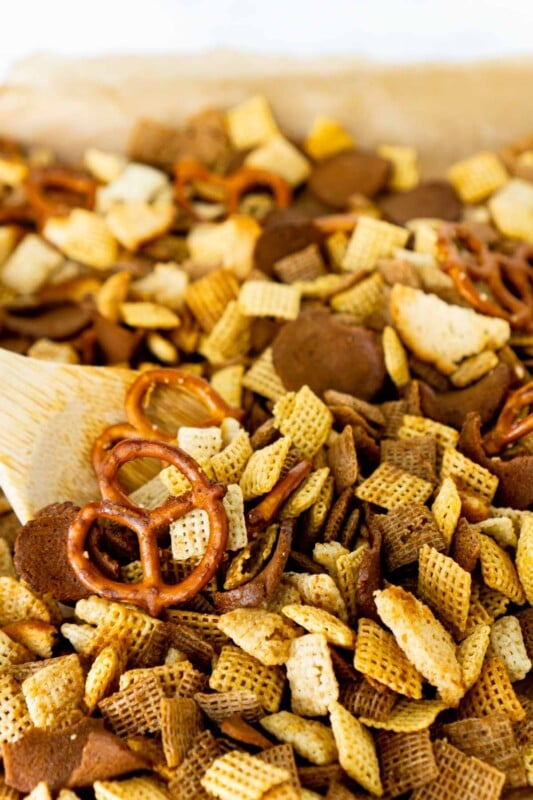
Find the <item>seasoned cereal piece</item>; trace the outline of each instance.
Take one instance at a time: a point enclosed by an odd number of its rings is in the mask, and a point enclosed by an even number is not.
[[[374,742],[371,733],[351,714],[339,702],[332,702],[330,709],[330,719],[333,732],[339,753],[339,762],[350,777],[374,795],[381,796],[383,792],[380,775],[379,763]]]
[[[450,628],[459,635],[463,634],[466,627],[470,603],[471,575],[451,558],[439,552],[434,548],[424,543],[419,552],[418,595],[422,601],[427,603]]]
[[[411,438],[385,439],[381,441],[381,460],[392,464],[425,480],[436,483],[436,437],[429,435],[418,435]]]
[[[431,509],[439,529],[447,546],[451,543],[461,512],[461,499],[456,485],[452,478],[445,478],[442,482],[433,502]]]
[[[327,713],[330,706],[338,697],[339,688],[334,672],[326,638],[323,634],[308,634],[292,640],[289,658],[286,663],[287,674],[291,691],[291,706],[294,713],[303,716],[321,716]]]
[[[62,658],[44,667],[34,674],[22,681],[21,688],[31,719],[36,727],[45,728],[59,727],[77,720],[81,715],[81,706],[83,701],[85,688],[85,678],[78,654],[73,654]]]
[[[290,776],[289,772],[272,764],[266,765],[262,760],[243,752],[233,751],[215,759],[209,767],[200,782],[207,791],[221,800],[259,800],[271,788],[289,780]]]
[[[261,726],[279,740],[293,746],[296,753],[314,764],[321,765],[333,763],[337,760],[338,755],[333,734],[330,728],[318,721],[306,719],[287,711],[282,711],[275,714],[263,717],[260,721]]]
[[[369,619],[361,618],[359,621],[355,652],[354,665],[359,672],[401,694],[417,699],[422,698],[422,677],[400,648],[393,635],[384,630],[376,623]]]
[[[480,558],[483,581],[487,586],[500,592],[512,601],[521,605],[527,600],[512,560],[508,553],[498,546],[492,538],[485,535],[480,535]]]
[[[471,633],[462,640],[457,649],[456,655],[462,670],[464,684],[467,691],[474,685],[480,676],[486,654],[490,641],[490,626],[487,624],[481,624],[474,628]]]
[[[285,437],[289,437],[293,445],[302,451],[306,458],[312,458],[326,441],[332,427],[332,414],[328,408],[308,386],[304,385],[298,392],[291,392],[286,394],[275,403],[273,410],[273,414],[276,426]]]
[[[283,464],[291,446],[291,437],[284,436],[272,444],[254,452],[247,462],[240,480],[240,485],[245,501],[267,493],[272,489],[280,477]]]
[[[171,767],[176,767],[184,760],[192,742],[201,732],[203,727],[200,709],[195,701],[191,698],[171,697],[161,698],[160,713],[160,722],[162,743],[167,765]]]
[[[532,663],[528,656],[525,646],[519,621],[515,616],[507,615],[495,620],[492,626],[490,637],[490,656],[499,656],[503,661],[507,669],[511,682],[522,680],[531,669]]]
[[[219,619],[219,627],[235,644],[267,666],[280,665],[286,662],[289,656],[291,640],[298,636],[298,629],[280,615],[262,609],[250,608],[239,608],[221,615]]]
[[[395,704],[387,718],[381,719],[361,716],[361,722],[370,727],[401,733],[405,733],[424,730],[432,725],[439,713],[447,707],[447,703],[437,700],[414,700],[402,698]]]
[[[505,184],[508,179],[508,174],[503,164],[496,154],[488,151],[482,151],[452,165],[448,171],[448,177],[463,202],[473,204],[484,200]]]
[[[293,604],[282,607],[282,614],[311,633],[323,634],[328,642],[339,647],[353,649],[355,641],[355,634],[347,625],[331,614],[323,609],[304,604]]]
[[[403,566],[413,563],[418,560],[420,550],[423,545],[428,545],[440,551],[445,548],[444,539],[436,524],[434,517],[427,507],[420,503],[414,503],[407,505],[402,505],[385,515],[376,515],[376,521],[383,537],[383,545],[387,570],[391,572]]]
[[[355,494],[360,499],[380,506],[389,510],[412,503],[422,503],[429,498],[433,490],[432,484],[398,468],[386,462],[382,462],[378,468],[364,481],[356,489]]]
[[[277,712],[280,706],[285,683],[285,675],[277,666],[265,666],[256,659],[239,648],[231,645],[227,645],[223,647],[209,679],[209,688],[222,692],[241,690],[251,691],[256,695],[259,702],[266,711]]]
[[[384,791],[395,797],[416,788],[423,787],[437,777],[438,771],[430,739],[429,729],[407,733],[397,733],[382,731],[377,735],[376,740],[381,766]]]
[[[411,796],[411,800],[447,800],[451,797],[460,797],[464,800],[499,800],[505,780],[505,774],[479,759],[465,755],[450,744],[443,740],[439,740],[434,743],[433,748],[438,770],[438,776],[431,782],[422,787],[415,789]]]
[[[475,684],[467,693],[462,701],[459,713],[461,718],[484,716],[496,711],[504,711],[513,722],[518,722],[524,718],[526,712],[520,703],[511,682],[504,663],[500,657],[494,657],[485,660],[479,677]]]
[[[404,228],[379,220],[364,216],[360,218],[349,242],[342,263],[342,267],[344,271],[359,272],[371,271],[379,258],[391,256],[396,248],[405,246],[410,233]]]

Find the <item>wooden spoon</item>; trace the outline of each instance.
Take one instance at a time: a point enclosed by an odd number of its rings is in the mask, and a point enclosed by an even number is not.
[[[133,370],[58,364],[25,357],[0,349],[0,485],[21,523],[31,519],[40,508],[53,502],[69,500],[80,505],[98,498],[99,494],[90,459],[91,445],[104,428],[125,419],[124,404],[125,391],[137,374]]]

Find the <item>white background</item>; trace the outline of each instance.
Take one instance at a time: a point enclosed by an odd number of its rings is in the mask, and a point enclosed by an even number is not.
[[[0,78],[4,78],[11,63],[37,51],[85,55],[115,52],[142,53],[203,50],[220,47],[304,55],[336,53],[368,56],[387,61],[404,61],[442,59],[461,60],[533,53],[533,0],[383,0],[162,0],[0,0],[3,13],[0,50]]]

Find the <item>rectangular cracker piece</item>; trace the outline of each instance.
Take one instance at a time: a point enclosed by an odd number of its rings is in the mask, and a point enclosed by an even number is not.
[[[470,603],[471,583],[472,579],[470,573],[463,569],[451,558],[439,552],[425,543],[420,549],[419,556],[418,589],[418,596],[434,610],[442,621],[448,624],[456,635],[462,635],[466,627]]]
[[[21,685],[21,690],[27,705],[28,711],[34,725],[41,728],[52,728],[61,726],[80,717],[85,688],[85,676],[78,655],[74,654],[62,658],[41,669],[24,680]]]
[[[421,731],[406,733],[397,733],[382,731],[377,734],[376,741],[379,753],[384,791],[394,797],[401,795],[409,791],[426,785],[437,777],[438,771],[429,734],[429,728]]]
[[[504,663],[499,657],[485,659],[479,678],[463,699],[459,712],[460,718],[475,717],[480,717],[499,711],[505,712],[512,722],[520,722],[525,716],[525,712],[514,690]]]
[[[481,570],[484,582],[487,586],[500,592],[512,601],[521,605],[525,603],[526,596],[511,558],[507,552],[500,547],[491,537],[484,535],[479,535]]]
[[[260,800],[263,794],[273,787],[287,781],[290,777],[288,771],[271,764],[266,765],[262,760],[241,751],[233,751],[215,759],[209,767],[200,782],[207,791],[221,800]]]
[[[387,257],[392,255],[397,248],[404,247],[409,237],[409,232],[404,228],[379,220],[363,216],[359,220],[346,249],[342,263],[342,270],[353,272],[364,272],[371,271],[380,257]]]
[[[339,687],[333,668],[326,638],[323,634],[307,634],[291,641],[290,656],[286,663],[287,675],[289,681],[291,693],[291,707],[293,712],[302,716],[322,716],[326,714],[331,704],[338,699]]]
[[[280,706],[285,682],[285,675],[279,667],[273,666],[265,666],[256,659],[239,648],[231,645],[226,645],[222,649],[209,680],[209,687],[220,692],[241,691],[250,691],[254,693],[262,707],[268,712],[277,712]]]
[[[330,410],[308,386],[304,385],[296,392],[289,392],[275,402],[273,413],[276,426],[284,436],[290,437],[292,444],[300,450],[306,458],[311,459],[327,440],[332,427],[333,417]]]
[[[330,720],[339,754],[339,761],[342,767],[350,777],[374,795],[381,796],[383,791],[380,775],[380,769],[374,741],[372,735],[359,720],[358,720],[338,702],[333,702],[330,708]]]
[[[389,510],[394,509],[400,506],[416,502],[422,503],[429,498],[433,490],[433,485],[429,482],[421,479],[384,461],[368,478],[356,488],[355,493],[359,499],[378,505]]]
[[[356,670],[386,686],[400,694],[417,699],[422,698],[422,677],[400,648],[392,634],[384,630],[376,623],[370,619],[362,618],[359,621],[355,652],[354,663]]]

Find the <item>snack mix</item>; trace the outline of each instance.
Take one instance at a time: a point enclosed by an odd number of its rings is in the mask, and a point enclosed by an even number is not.
[[[103,428],[91,451],[101,497],[81,508],[61,496],[22,527],[0,492],[0,798],[128,800],[352,800],[375,797],[421,800],[489,800],[533,797],[533,608],[533,262],[533,137],[498,152],[480,152],[451,165],[445,179],[422,179],[415,149],[388,143],[364,151],[337,121],[319,116],[302,142],[282,133],[266,98],[257,96],[226,111],[202,110],[178,130],[145,118],[133,130],[127,156],[89,148],[79,164],[63,165],[47,149],[0,139],[0,348],[63,364],[126,366],[135,371],[124,401],[123,423]]]

